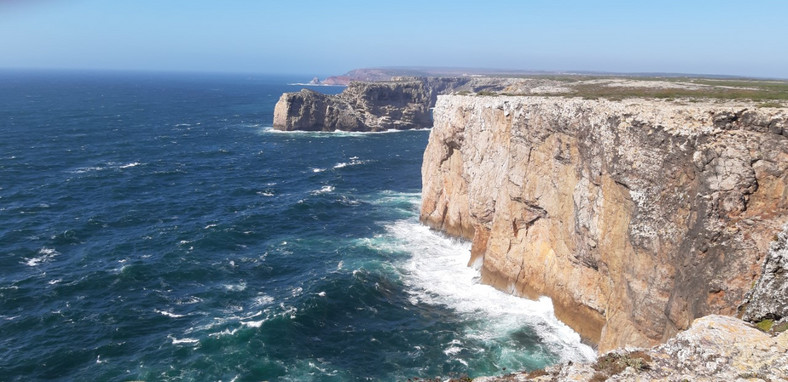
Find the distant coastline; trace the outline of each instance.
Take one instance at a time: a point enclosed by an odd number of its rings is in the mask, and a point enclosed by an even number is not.
[[[319,83],[317,84],[313,83],[309,83],[298,82],[294,83],[288,83],[288,85],[295,86],[299,86],[320,87],[345,87],[348,85],[342,84],[325,84]]]

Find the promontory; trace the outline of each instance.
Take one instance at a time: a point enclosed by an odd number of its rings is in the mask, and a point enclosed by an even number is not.
[[[602,353],[598,362],[622,366],[613,375],[629,369],[620,380],[673,378],[676,374],[707,380],[746,376],[788,378],[788,333],[788,300],[788,84],[784,82],[693,79],[661,79],[540,77],[511,79],[436,79],[412,78],[372,83],[352,83],[341,95],[327,96],[307,90],[283,95],[276,107],[274,127],[281,130],[362,131],[432,127],[422,164],[421,221],[438,231],[472,241],[469,265],[480,268],[482,282],[526,298],[551,297],[556,315]],[[590,365],[565,365],[548,371],[549,378],[573,379],[572,373],[586,373],[579,380],[592,380]],[[757,357],[746,346],[732,344],[738,338],[762,351]],[[539,379],[537,375],[523,374],[512,380]],[[646,360],[660,369],[640,368]],[[633,353],[622,349],[651,349]],[[753,326],[770,332],[762,335]]]

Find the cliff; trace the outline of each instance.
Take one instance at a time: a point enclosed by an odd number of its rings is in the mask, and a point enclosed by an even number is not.
[[[350,131],[382,131],[390,129],[400,130],[430,127],[431,123],[429,93],[422,81],[400,81],[396,82],[374,83],[354,82],[339,95],[327,95],[306,89],[296,93],[284,93],[274,108],[274,128],[280,130],[329,131],[339,130]]]
[[[768,262],[770,246],[788,219],[788,112],[781,108],[758,108],[744,102],[679,102],[633,99],[618,102],[557,97],[486,97],[440,96],[434,111],[435,123],[424,156],[421,220],[432,227],[473,241],[470,262],[481,264],[482,280],[500,289],[532,298],[545,294],[553,299],[557,316],[604,351],[624,346],[651,346],[662,343],[690,326],[694,319],[711,314],[736,315],[758,305],[758,294],[750,291],[757,282],[767,289],[776,287],[760,277],[770,272],[779,276],[779,258]],[[753,316],[779,318],[780,312],[752,312]],[[766,304],[773,310],[781,301]]]
[[[429,78],[395,77],[390,81],[380,82],[353,82],[339,95],[327,95],[305,89],[299,92],[283,94],[275,106],[273,127],[278,130],[329,131],[341,130],[346,131],[377,131],[428,128],[432,126],[431,109],[435,104],[438,95],[459,90],[473,91],[488,90],[501,90],[514,81],[507,79],[485,78]]]

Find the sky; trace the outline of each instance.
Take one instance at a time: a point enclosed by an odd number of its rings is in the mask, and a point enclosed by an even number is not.
[[[81,69],[227,72],[316,75],[340,74],[355,68],[405,66],[554,71],[651,72],[737,75],[788,79],[788,0],[709,1],[701,0],[620,1],[562,0],[411,1],[301,0],[277,1],[253,0],[0,0],[0,68],[31,69]]]

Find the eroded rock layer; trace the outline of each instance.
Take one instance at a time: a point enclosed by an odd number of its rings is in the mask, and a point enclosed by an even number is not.
[[[654,100],[606,101],[556,97],[488,97],[440,96],[434,112],[434,128],[424,155],[422,221],[434,228],[473,240],[471,261],[482,261],[482,280],[499,288],[528,297],[547,295],[553,299],[557,316],[604,351],[627,345],[650,346],[664,342],[697,318],[709,314],[736,315],[762,271],[769,246],[788,219],[788,114],[785,109],[758,109],[743,103],[680,103]]]

